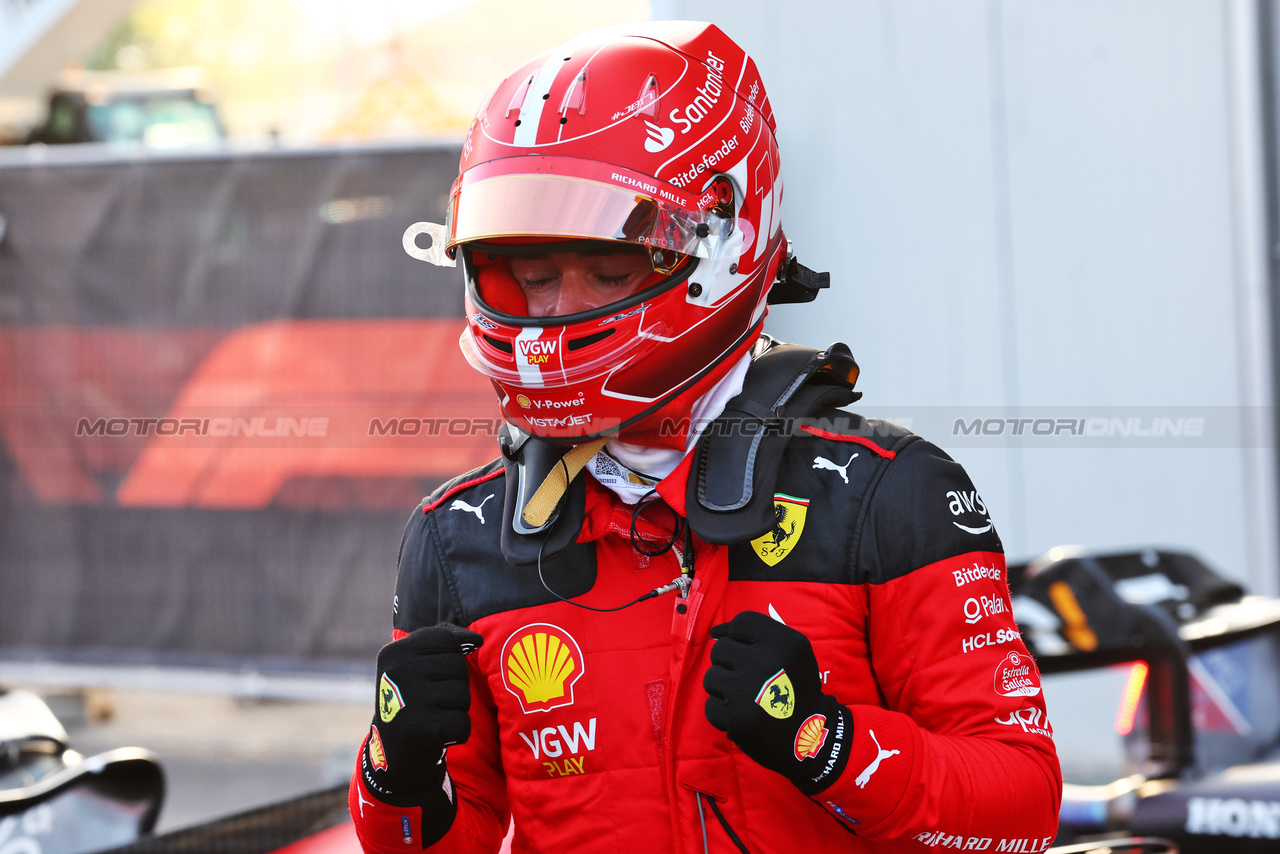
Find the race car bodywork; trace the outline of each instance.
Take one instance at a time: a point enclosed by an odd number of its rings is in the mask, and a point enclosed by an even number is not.
[[[1041,559],[1009,567],[1015,617],[1027,645],[1045,676],[1126,665],[1130,670],[1116,718],[1130,773],[1106,785],[1065,785],[1058,844],[1122,832],[1172,839],[1184,853],[1275,851],[1280,839],[1280,600],[1248,594],[1189,554],[1151,549],[1121,554],[1090,555],[1077,550],[1053,549]]]
[[[0,691],[0,850],[7,852],[40,852],[44,854],[78,854],[126,843],[150,832],[156,823],[164,792],[164,776],[153,754],[141,748],[120,748],[86,758],[68,746],[66,731],[41,698],[25,690]]]

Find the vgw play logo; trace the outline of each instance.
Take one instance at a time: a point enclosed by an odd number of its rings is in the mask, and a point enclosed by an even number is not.
[[[521,356],[525,359],[527,364],[534,365],[548,364],[557,351],[559,342],[555,340],[516,340]]]

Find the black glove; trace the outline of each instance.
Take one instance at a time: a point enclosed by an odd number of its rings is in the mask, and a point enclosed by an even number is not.
[[[847,763],[853,718],[847,708],[821,690],[820,674],[811,643],[805,635],[761,613],[745,610],[729,622],[712,627],[710,634],[716,641],[711,650],[711,664],[704,677],[704,687],[709,696],[704,709],[709,723],[726,734],[742,751],[762,766],[785,776],[806,795],[816,795],[834,783]]]
[[[465,657],[484,642],[479,634],[447,623],[420,629],[381,648],[377,663],[378,679],[375,712],[361,763],[362,775],[368,789],[380,800],[393,806],[422,806],[422,846],[431,845],[445,835],[454,820],[456,806],[451,783],[446,772],[445,747],[465,742],[471,733],[469,675]]]

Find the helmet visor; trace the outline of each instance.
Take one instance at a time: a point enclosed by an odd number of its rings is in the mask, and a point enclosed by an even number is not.
[[[700,208],[696,196],[644,176],[634,177],[612,174],[628,184],[553,171],[496,174],[478,168],[467,171],[455,185],[450,204],[449,249],[461,243],[516,237],[547,237],[623,241],[698,257],[708,257],[707,239],[727,237],[732,228],[732,220]],[[571,160],[546,157],[539,161]]]

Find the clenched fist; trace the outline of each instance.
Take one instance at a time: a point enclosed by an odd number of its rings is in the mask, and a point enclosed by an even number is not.
[[[822,691],[819,669],[809,638],[762,613],[744,610],[728,622],[712,627],[710,634],[716,640],[711,651],[711,665],[703,678],[708,697],[704,711],[710,724],[726,733],[741,750],[761,765],[785,776],[806,795],[815,795],[830,786],[841,773],[848,758],[847,742],[852,736],[852,716],[847,708]]]
[[[457,810],[446,769],[445,748],[465,742],[471,733],[469,675],[465,656],[484,643],[479,633],[448,624],[422,628],[383,647],[378,656],[376,708],[361,760],[362,777],[370,792],[384,802],[399,806],[423,807],[423,845],[428,845],[442,837],[451,825]]]

